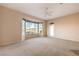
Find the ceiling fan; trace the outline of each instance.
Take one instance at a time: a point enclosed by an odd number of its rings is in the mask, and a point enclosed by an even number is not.
[[[45,13],[45,17],[48,18],[51,16],[52,16],[53,12],[54,11],[50,9],[52,8],[47,7],[46,6],[44,11]],[[63,3],[59,3],[59,5],[63,5]]]

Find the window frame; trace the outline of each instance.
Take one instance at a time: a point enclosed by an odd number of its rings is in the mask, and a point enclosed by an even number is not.
[[[24,24],[25,28],[25,32],[24,30],[25,34],[25,39],[26,37],[26,36],[33,35],[35,35],[33,34],[38,35],[39,36],[43,34],[43,23],[41,22],[35,22],[28,20],[27,20],[23,18],[24,19],[21,19],[25,21],[25,26]],[[37,28],[34,28],[37,30],[36,34],[35,33],[30,34],[26,34],[28,32],[26,31],[27,29],[26,25],[27,27],[26,22],[28,22],[33,23],[37,25]],[[40,28],[40,24],[42,24],[42,34],[39,32],[40,30],[39,26]],[[30,26],[29,27],[30,29]]]

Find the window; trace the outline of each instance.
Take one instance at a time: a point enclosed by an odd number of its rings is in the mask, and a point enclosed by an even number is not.
[[[43,24],[41,22],[39,25],[39,34],[42,35],[43,35]]]
[[[22,22],[22,33],[23,37],[26,36],[24,37],[35,36],[42,36],[43,34],[43,24],[39,22],[34,22],[27,20],[23,19]]]

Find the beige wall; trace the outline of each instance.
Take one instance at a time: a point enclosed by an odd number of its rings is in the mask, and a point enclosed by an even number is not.
[[[2,17],[1,13],[3,12],[1,12],[2,10],[0,6],[0,21],[1,19],[0,24],[0,39],[2,39],[2,23],[1,20],[2,22]]]
[[[6,45],[11,43],[15,43],[21,41],[21,20],[22,20],[22,18],[29,19],[33,21],[42,22],[44,23],[44,21],[40,19],[36,18],[34,16],[30,16],[25,14],[2,6],[0,6],[0,46],[2,46],[2,45]],[[45,30],[45,29],[44,30]],[[45,32],[44,32],[45,33]],[[44,35],[45,35],[45,34]]]
[[[75,13],[75,14],[65,16],[54,19],[50,20],[48,23],[48,24],[52,22],[54,22],[55,25],[54,30],[54,37],[64,39],[76,41],[79,41],[79,13]]]
[[[47,19],[45,22],[45,27],[44,30],[45,28],[44,33],[45,37],[47,37]]]

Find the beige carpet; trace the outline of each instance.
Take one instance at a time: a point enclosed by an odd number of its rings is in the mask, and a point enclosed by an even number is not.
[[[39,38],[35,38],[27,40],[23,42],[12,45],[11,45],[4,47],[0,47],[0,55],[3,56],[75,56],[76,54],[72,51],[70,50],[79,50],[79,42],[75,42],[61,39],[51,38],[45,37],[41,37]]]

